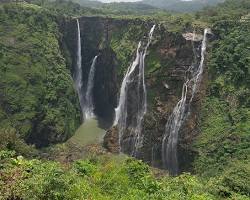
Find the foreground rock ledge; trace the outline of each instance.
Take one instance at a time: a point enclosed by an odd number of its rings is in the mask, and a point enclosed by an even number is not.
[[[104,140],[103,145],[109,152],[113,153],[117,153],[121,152],[119,150],[119,133],[118,128],[117,126],[113,126],[112,128],[108,130],[104,137]]]

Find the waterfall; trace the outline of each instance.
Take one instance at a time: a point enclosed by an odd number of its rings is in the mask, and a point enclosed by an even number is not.
[[[147,94],[145,80],[145,72],[144,74],[145,66],[145,59],[149,45],[150,45],[155,27],[155,24],[151,29],[148,36],[148,40],[145,47],[142,46],[141,40],[137,46],[136,57],[132,64],[128,69],[122,82],[120,93],[119,102],[117,107],[115,110],[115,117],[114,126],[117,126],[119,131],[119,138],[120,150],[123,151],[122,139],[124,135],[125,131],[128,127],[127,121],[128,113],[128,93],[130,92],[129,88],[129,84],[133,83],[137,83],[136,96],[138,103],[136,113],[136,119],[135,126],[131,127],[130,134],[133,134],[132,138],[133,138],[130,144],[132,149],[131,155],[136,156],[137,151],[141,147],[142,143],[142,137],[141,133],[142,125],[142,121],[147,111]],[[137,80],[135,77],[136,69],[138,71]]]
[[[86,92],[84,109],[85,119],[89,119],[94,117],[94,113],[93,96],[94,79],[95,73],[95,69],[96,63],[98,56],[95,56],[92,62],[89,73],[88,77],[87,88]]]
[[[79,20],[77,19],[76,18],[77,26],[77,49],[76,64],[74,80],[75,80],[75,86],[77,91],[81,109],[83,115],[83,119],[87,119],[95,117],[94,116],[93,110],[94,111],[93,99],[93,91],[94,83],[95,67],[98,56],[95,56],[91,65],[88,78],[87,87],[85,94],[84,93],[83,89],[82,70],[81,41],[81,36]]]
[[[84,97],[82,89],[82,64],[81,47],[81,35],[79,21],[78,19],[76,20],[77,24],[77,56],[75,72],[75,78],[74,76],[76,90],[77,90],[79,100],[82,113],[84,113]]]
[[[186,79],[183,85],[182,91],[182,95],[180,100],[175,107],[167,122],[165,129],[165,133],[163,137],[162,144],[162,160],[164,168],[167,168],[172,175],[177,175],[179,171],[178,161],[177,148],[178,143],[179,131],[184,122],[187,117],[189,111],[190,105],[192,101],[197,89],[199,86],[204,69],[205,52],[206,52],[207,37],[208,29],[205,29],[202,43],[201,52],[201,58],[199,66],[196,70],[191,70],[191,67],[187,70],[186,75]],[[188,89],[191,88],[192,95],[189,101],[187,99]],[[189,75],[191,72],[191,79],[189,79]]]
[[[141,53],[139,66],[139,70],[138,89],[138,94],[140,94],[140,87],[142,84],[143,93],[142,91],[142,96],[139,95],[139,98],[138,103],[141,105],[138,105],[139,111],[138,109],[137,120],[137,124],[135,130],[134,128],[135,135],[133,143],[132,142],[133,150],[132,155],[135,156],[137,155],[139,148],[141,148],[143,144],[142,129],[142,122],[144,117],[147,112],[147,93],[145,81],[145,58],[147,54],[147,50],[152,40],[153,34],[155,28],[155,24],[151,29],[148,36],[148,40],[145,48]]]
[[[199,66],[196,74],[193,79],[194,84],[193,85],[192,92],[192,96],[190,101],[192,101],[196,91],[201,78],[204,70],[204,64],[205,56],[207,41],[207,37],[206,37],[208,33],[209,29],[207,27],[204,31],[203,42],[202,40],[201,54],[201,58]]]
[[[171,174],[175,175],[178,173],[178,169],[177,148],[179,131],[184,120],[185,114],[186,102],[187,98],[188,84],[189,80],[188,80],[183,84],[182,95],[181,100],[178,102],[168,120],[166,125],[165,132],[162,143],[162,159],[164,167],[168,169]]]
[[[128,83],[130,83],[132,79],[132,76],[131,76],[139,62],[140,58],[140,54],[139,50],[141,46],[141,42],[139,42],[137,49],[136,59],[134,60],[132,64],[128,69],[122,82],[121,88],[120,90],[120,94],[118,106],[115,110],[115,117],[114,126],[118,126],[119,132],[119,139],[120,149],[121,147],[121,139],[126,128],[127,112],[127,100],[128,86],[127,88]]]

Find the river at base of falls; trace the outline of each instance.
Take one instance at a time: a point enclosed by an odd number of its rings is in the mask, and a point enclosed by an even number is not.
[[[98,144],[102,142],[106,131],[99,126],[98,121],[97,119],[87,119],[77,130],[73,136],[71,137],[69,141],[80,146],[85,146],[93,144]]]

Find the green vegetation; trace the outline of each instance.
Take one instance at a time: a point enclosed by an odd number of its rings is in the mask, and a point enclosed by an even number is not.
[[[138,3],[114,3],[104,4],[100,2],[84,0],[85,1],[79,0],[57,0],[53,1],[49,0],[31,0],[32,2],[33,3],[43,7],[45,7],[51,11],[51,12],[62,15],[73,16],[80,16],[85,15],[94,16],[98,15],[105,16],[121,16],[125,17],[138,16],[145,16],[159,14],[165,14],[165,11],[155,8],[149,5]]]
[[[48,199],[55,200],[87,199],[102,200],[116,199],[136,200],[140,199],[151,200],[180,199],[197,200],[220,199],[243,200],[250,199],[250,134],[250,31],[249,14],[250,4],[249,0],[229,0],[215,8],[208,8],[194,14],[180,14],[172,15],[160,11],[145,17],[143,13],[133,14],[138,8],[127,10],[126,4],[118,4],[115,9],[111,5],[104,8],[87,8],[71,2],[59,1],[51,2],[38,0],[34,0],[32,4],[24,3],[0,4],[0,139],[0,200],[14,199],[35,200]],[[146,77],[155,76],[153,88],[148,92],[149,106],[153,100],[161,91],[158,86],[166,80],[162,75],[168,67],[174,66],[175,59],[170,56],[166,58],[159,57],[159,52],[167,33],[173,44],[178,44],[182,31],[190,31],[194,28],[200,32],[205,26],[211,26],[214,35],[209,44],[207,56],[208,75],[206,96],[203,100],[200,121],[200,133],[191,147],[196,154],[193,164],[194,175],[186,173],[176,177],[170,177],[164,172],[154,169],[140,161],[121,156],[115,156],[101,152],[102,156],[94,154],[83,160],[72,161],[75,155],[66,144],[51,147],[44,150],[38,150],[33,146],[26,144],[31,142],[41,146],[63,141],[70,137],[79,126],[80,116],[78,101],[73,86],[73,81],[70,75],[70,60],[66,60],[62,48],[62,35],[59,30],[59,20],[83,15],[110,16],[121,19],[126,18],[126,27],[122,24],[120,30],[112,30],[110,45],[120,63],[119,73],[120,77],[131,62],[138,42],[149,30],[153,23],[157,22],[161,28],[153,40],[147,60],[148,67],[146,71]],[[46,155],[50,159],[63,160],[61,163],[45,159]],[[83,139],[76,135],[75,140]],[[142,9],[151,9],[150,6]]]
[[[137,14],[153,14],[153,12],[156,12],[164,9],[165,10],[177,12],[191,12],[196,11],[208,6],[213,6],[219,3],[224,2],[224,0],[194,0],[190,1],[172,0],[164,1],[166,0],[143,0],[138,2],[134,2],[104,3],[94,0],[64,0],[64,1],[78,3],[80,5],[84,7],[87,7],[98,10],[116,14]],[[60,3],[64,2],[61,0],[41,0],[43,3],[47,1],[51,2],[56,2]]]
[[[167,10],[179,12],[193,12],[201,9],[208,6],[214,6],[219,3],[224,2],[224,0],[194,0],[190,1],[174,0],[167,0],[169,1],[161,0],[143,0],[142,2],[162,9],[163,8]]]
[[[220,6],[213,8],[208,8],[202,11],[196,13],[195,15],[203,21],[207,21],[211,23],[214,23],[222,21],[233,21],[238,20],[243,16],[249,14],[250,4],[249,0],[237,0],[239,1],[231,0],[227,0],[225,3],[220,5]]]
[[[54,1],[44,0],[32,0],[32,3],[40,6],[49,10],[51,12],[49,13],[54,13],[55,15],[62,16],[73,16],[92,15],[96,15],[98,14],[101,15],[105,13],[102,10],[88,7],[82,7],[78,4],[71,1],[64,1],[58,0]]]
[[[110,45],[112,49],[116,54],[117,57],[120,62],[119,64],[120,68],[120,73],[118,73],[122,76],[124,75],[126,71],[128,66],[131,64],[131,60],[132,60],[136,49],[140,40],[145,33],[146,32],[150,30],[151,29],[145,30],[145,26],[141,24],[135,24],[132,22],[126,26],[122,26],[120,29],[113,33]]]
[[[234,7],[235,2],[228,0],[228,4],[218,9],[217,17],[211,15],[213,21],[224,18],[225,14],[230,12],[226,8],[236,8],[230,15],[234,14],[234,19],[238,19],[238,21],[219,21],[214,24],[213,31],[217,35],[218,39],[213,42],[209,56],[208,62],[210,78],[208,87],[207,96],[203,104],[201,122],[201,133],[193,147],[199,152],[194,164],[196,172],[205,178],[212,181],[217,180],[217,184],[222,185],[218,191],[223,196],[230,197],[234,191],[244,195],[250,195],[249,181],[250,173],[250,161],[249,157],[250,153],[250,88],[250,38],[249,34],[250,28],[250,24],[244,15],[250,7],[250,2],[244,1],[239,5]],[[241,12],[239,7],[242,7]]]
[[[106,156],[100,157],[90,157],[89,159],[76,161],[69,167],[51,161],[27,160],[20,156],[15,156],[13,152],[5,151],[0,151],[0,164],[1,162],[0,173],[4,175],[0,177],[0,199],[30,199],[34,200],[49,199],[61,199],[65,200],[78,199],[90,199],[101,200],[122,199],[126,200],[151,199],[156,199],[160,200],[169,199],[186,199],[205,200],[216,199],[213,195],[209,194],[206,189],[197,178],[188,174],[184,174],[178,177],[174,178],[166,176],[162,178],[156,179],[147,165],[142,162],[131,159],[126,159],[119,157],[110,158]]]
[[[73,82],[59,46],[60,36],[57,23],[54,16],[47,11],[38,6],[24,3],[25,4],[5,4],[0,6],[0,47],[0,74],[1,78],[0,83],[0,127],[7,128],[14,128],[17,133],[23,138],[27,140],[31,138],[38,145],[46,145],[51,142],[56,142],[64,140],[74,133],[79,124],[79,119],[77,98],[73,88]]]

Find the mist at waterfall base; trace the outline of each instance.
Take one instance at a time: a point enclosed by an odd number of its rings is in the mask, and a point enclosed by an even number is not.
[[[194,66],[189,67],[186,73],[186,79],[184,82],[182,90],[182,95],[180,100],[175,107],[167,122],[165,129],[165,133],[162,142],[162,157],[163,167],[167,169],[171,175],[176,175],[179,173],[178,158],[177,152],[179,133],[180,129],[187,118],[190,111],[190,104],[192,103],[193,99],[201,80],[204,69],[204,62],[206,49],[207,39],[207,35],[208,29],[205,29],[201,48],[201,57],[199,65],[197,69],[194,69]],[[191,97],[188,101],[187,96],[190,88],[191,92]]]
[[[118,106],[115,110],[115,117],[114,126],[117,126],[119,134],[119,141],[120,151],[131,155],[132,156],[137,157],[139,149],[143,146],[142,126],[143,118],[147,111],[147,93],[145,81],[145,76],[144,72],[145,68],[145,59],[149,45],[150,45],[155,27],[155,24],[151,29],[149,33],[147,43],[143,46],[141,40],[138,44],[136,53],[136,57],[132,64],[128,69],[122,82],[120,90],[120,94]],[[134,92],[137,104],[135,107],[134,113],[135,119],[129,124],[127,120],[129,109],[128,110],[129,98],[129,93]],[[128,133],[129,130],[129,137],[125,138]]]

